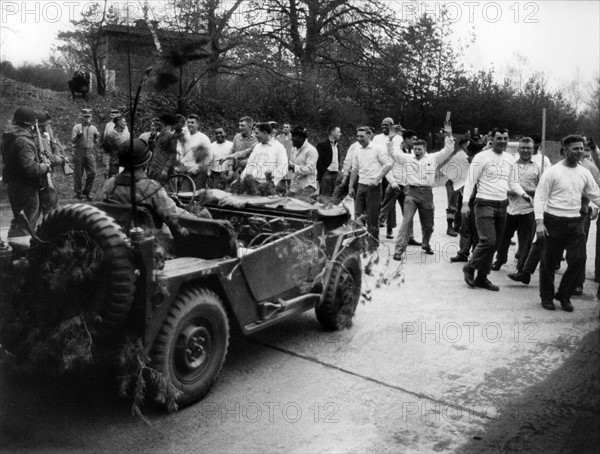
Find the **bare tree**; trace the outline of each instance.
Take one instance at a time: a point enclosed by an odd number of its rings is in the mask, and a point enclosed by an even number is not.
[[[109,23],[116,23],[120,20],[108,4],[108,0],[104,0],[103,4],[97,3],[92,3],[86,4],[86,9],[81,12],[82,19],[70,21],[76,29],[73,31],[62,31],[58,33],[58,39],[65,43],[56,49],[64,54],[64,59],[68,61],[78,61],[80,67],[82,66],[95,75],[97,92],[100,96],[104,96],[106,91],[106,80],[104,70],[101,65],[99,52],[103,27]]]

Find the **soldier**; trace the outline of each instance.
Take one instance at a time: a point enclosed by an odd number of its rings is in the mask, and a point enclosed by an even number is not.
[[[67,159],[63,154],[64,148],[57,138],[54,137],[51,125],[51,118],[48,112],[37,112],[38,121],[37,124],[37,146],[43,163],[50,164],[51,169],[68,163]],[[49,188],[45,186],[40,192],[40,201],[42,214],[46,214],[58,207],[58,193],[51,184]],[[51,176],[46,177],[51,179]]]
[[[152,155],[144,141],[135,138],[130,152],[130,142],[125,142],[120,146],[118,155],[119,163],[124,169],[121,173],[107,180],[96,197],[96,201],[127,205],[131,205],[131,193],[132,171],[135,183],[136,202],[139,207],[145,210],[156,220],[167,224],[173,234],[187,235],[187,230],[178,224],[178,218],[186,211],[177,207],[175,203],[168,195],[165,189],[156,181],[149,178],[145,172]]]
[[[50,169],[50,165],[42,164],[32,136],[37,118],[36,112],[28,107],[19,107],[14,113],[11,127],[3,133],[1,151],[4,165],[3,170],[3,178],[7,185],[7,191],[13,217],[8,233],[8,238],[28,235],[27,229],[20,225],[18,221],[19,214],[23,212],[32,229],[35,229],[40,217],[40,206],[39,191]]]

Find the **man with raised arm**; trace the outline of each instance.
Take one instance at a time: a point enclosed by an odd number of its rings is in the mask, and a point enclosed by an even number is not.
[[[436,170],[443,161],[455,153],[454,140],[450,126],[448,123],[446,129],[445,147],[441,152],[426,154],[427,144],[425,140],[416,140],[413,144],[413,154],[403,153],[397,146],[391,153],[394,161],[400,165],[403,172],[406,176],[406,193],[404,205],[403,221],[397,236],[393,260],[401,261],[408,243],[410,230],[415,214],[418,210],[422,229],[422,250],[429,255],[433,255],[434,253],[429,243],[433,231],[434,221],[434,207],[432,187],[434,183]],[[397,184],[393,176],[389,173],[387,177],[392,186]]]

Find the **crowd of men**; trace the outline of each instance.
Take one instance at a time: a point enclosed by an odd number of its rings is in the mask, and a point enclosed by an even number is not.
[[[249,117],[240,118],[237,132],[230,142],[223,126],[213,129],[214,142],[200,130],[200,117],[164,114],[152,119],[151,130],[141,135],[130,150],[130,135],[124,114],[114,108],[102,135],[92,123],[92,110],[82,109],[80,122],[72,128],[75,198],[92,201],[96,173],[96,150],[102,146],[107,180],[95,199],[128,198],[131,191],[118,189],[128,185],[133,171],[136,183],[156,194],[148,208],[160,211],[167,224],[177,230],[177,208],[159,188],[174,175],[186,175],[187,190],[218,189],[239,191],[247,181],[271,185],[278,193],[307,196],[335,205],[348,196],[354,200],[354,218],[365,224],[369,233],[369,248],[377,249],[380,228],[385,228],[387,239],[394,239],[393,229],[397,227],[396,203],[403,214],[395,239],[394,260],[404,261],[408,246],[419,246],[424,254],[434,255],[430,242],[434,226],[433,188],[441,170],[458,153],[464,153],[469,163],[468,174],[447,180],[447,236],[460,236],[458,253],[450,262],[464,262],[464,280],[469,287],[498,291],[499,287],[489,280],[490,273],[507,263],[510,244],[515,232],[518,238],[517,271],[508,277],[527,285],[539,261],[540,267],[540,295],[542,308],[553,310],[556,299],[565,311],[572,311],[571,297],[582,293],[585,278],[586,244],[591,220],[597,217],[600,204],[600,151],[590,138],[574,134],[562,139],[562,160],[553,166],[540,148],[541,140],[536,136],[520,138],[516,157],[507,152],[509,130],[496,128],[483,138],[475,132],[456,142],[449,121],[440,132],[444,142],[440,152],[427,152],[429,143],[387,117],[382,121],[380,135],[370,126],[356,128],[356,140],[346,151],[340,146],[341,127],[333,124],[327,130],[327,139],[312,146],[305,127],[284,123],[281,130],[276,122],[255,122]],[[62,146],[52,133],[50,114],[23,107],[16,110],[11,127],[4,133],[2,142],[3,174],[14,216],[8,237],[23,235],[22,212],[33,229],[42,215],[59,206],[50,175],[55,166],[68,164]],[[564,255],[568,265],[556,292],[553,280]],[[413,237],[413,219],[418,212],[421,228],[421,243]]]

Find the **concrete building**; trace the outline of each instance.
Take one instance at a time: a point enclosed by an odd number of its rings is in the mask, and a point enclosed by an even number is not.
[[[147,68],[161,62],[161,56],[171,55],[174,51],[185,54],[204,54],[208,52],[205,47],[209,40],[205,35],[158,29],[155,22],[151,22],[154,35],[145,20],[138,20],[131,26],[111,24],[103,27],[100,38],[98,54],[101,66],[105,72],[107,84],[107,92],[118,90],[129,91],[129,61],[131,61],[131,73],[132,87],[137,87]],[[184,83],[199,72],[203,64],[200,59],[186,64],[183,68],[183,75]]]

